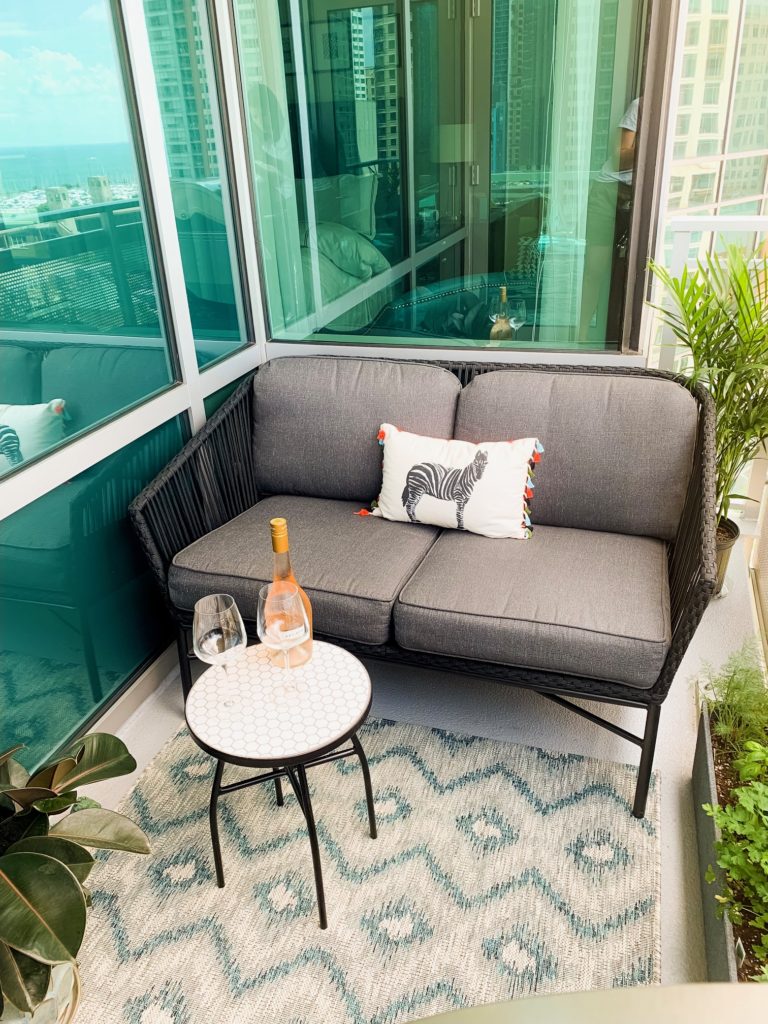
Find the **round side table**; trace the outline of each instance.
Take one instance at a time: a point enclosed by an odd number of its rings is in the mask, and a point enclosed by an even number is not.
[[[311,766],[355,755],[359,758],[364,782],[371,838],[376,838],[377,834],[369,768],[357,731],[366,718],[372,701],[370,677],[360,661],[342,648],[314,640],[312,661],[302,667],[285,670],[272,664],[263,645],[250,646],[229,668],[215,667],[206,670],[192,687],[185,706],[186,721],[194,742],[217,760],[210,801],[210,827],[218,887],[225,886],[218,829],[217,808],[218,796],[274,780],[278,806],[283,804],[281,779],[287,776],[306,821],[311,849],[321,929],[328,927],[318,841],[306,772]],[[225,764],[269,769],[261,774],[227,785],[221,784]],[[349,739],[351,747],[337,749]]]

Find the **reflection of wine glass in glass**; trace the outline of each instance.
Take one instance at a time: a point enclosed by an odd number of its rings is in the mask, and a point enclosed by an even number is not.
[[[522,300],[513,307],[510,317],[510,324],[515,333],[515,338],[520,327],[521,327],[526,323],[527,315],[526,305],[525,301]]]
[[[303,643],[309,638],[310,630],[307,615],[296,585],[289,582],[283,581],[263,586],[259,592],[257,625],[258,635],[265,646],[272,651],[283,653],[283,668],[291,668],[290,651]]]
[[[247,636],[241,616],[233,598],[226,594],[215,594],[204,597],[195,603],[193,629],[193,648],[197,658],[211,665],[223,665],[226,671],[227,666],[244,652],[247,644]]]

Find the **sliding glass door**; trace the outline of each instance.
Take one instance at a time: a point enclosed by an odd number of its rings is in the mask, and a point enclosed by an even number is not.
[[[342,0],[234,0],[254,193],[259,224],[271,335],[276,339],[413,345],[620,349],[635,147],[641,119],[640,74],[645,5],[643,0],[391,0],[363,4]],[[490,338],[494,317],[510,319],[507,329]]]

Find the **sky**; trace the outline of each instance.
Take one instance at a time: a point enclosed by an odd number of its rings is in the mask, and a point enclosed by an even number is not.
[[[122,98],[122,89],[107,0],[0,0],[0,148],[122,142],[130,138]]]

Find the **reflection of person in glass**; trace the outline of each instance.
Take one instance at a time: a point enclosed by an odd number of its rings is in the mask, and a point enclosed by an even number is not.
[[[629,226],[636,133],[640,114],[641,99],[634,99],[620,121],[617,149],[606,162],[590,189],[587,213],[586,242],[579,335],[579,340],[586,340],[590,323],[595,313],[606,279],[610,279],[613,256],[616,245],[624,238]],[[618,338],[618,323],[612,329]],[[606,325],[606,340],[616,340],[608,338],[608,325]]]

